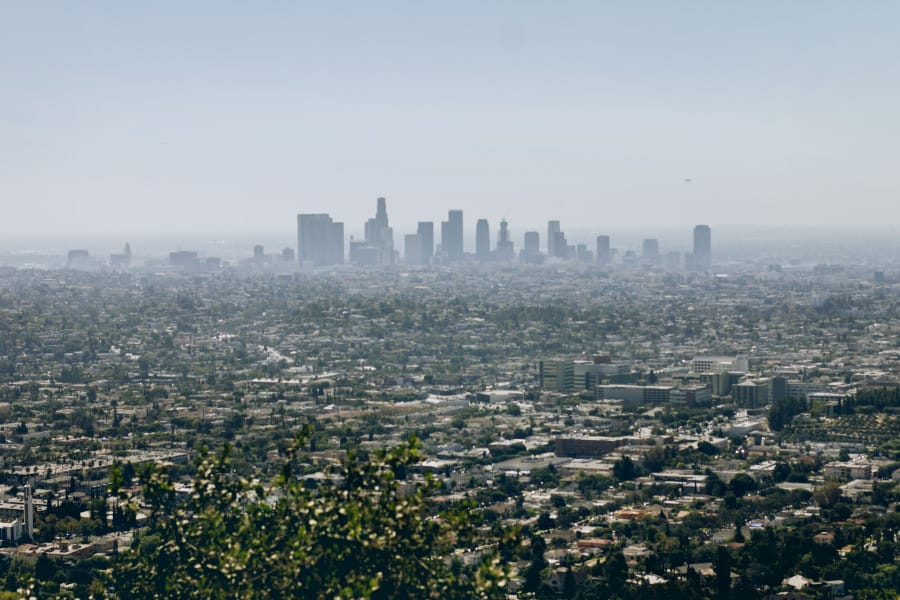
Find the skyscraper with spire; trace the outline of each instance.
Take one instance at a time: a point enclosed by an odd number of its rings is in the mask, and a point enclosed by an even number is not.
[[[366,265],[393,265],[398,263],[398,257],[394,247],[393,231],[389,224],[385,197],[378,197],[375,217],[367,220],[365,224],[365,242],[351,242],[351,262]]]
[[[498,236],[497,246],[496,250],[497,260],[503,262],[508,262],[512,260],[514,256],[514,245],[510,238],[507,221],[503,218],[500,223],[500,228]]]

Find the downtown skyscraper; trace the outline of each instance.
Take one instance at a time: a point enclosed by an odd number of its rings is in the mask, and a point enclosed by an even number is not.
[[[693,231],[693,270],[704,272],[711,270],[711,231],[708,225],[701,224],[696,226]]]
[[[458,262],[463,260],[464,256],[463,210],[448,210],[448,220],[441,223],[441,246],[444,254],[449,262]]]
[[[421,262],[426,265],[431,263],[434,253],[434,223],[430,221],[423,221],[417,223],[417,233],[421,246]]]
[[[393,230],[389,224],[386,206],[386,201],[385,197],[378,197],[376,205],[376,213],[374,217],[367,220],[365,224],[365,241],[351,241],[350,248],[350,262],[357,265],[374,266],[382,266],[393,265],[398,262],[398,255],[394,248]]]
[[[485,219],[479,219],[476,224],[476,259],[482,262],[490,260],[491,256],[490,233],[489,222]]]
[[[510,233],[508,227],[508,222],[503,218],[500,223],[500,231],[499,229],[496,251],[496,260],[503,262],[509,262],[513,260],[514,256],[514,245],[510,238]]]
[[[598,235],[596,238],[596,259],[599,266],[603,268],[608,268],[612,263],[612,258],[610,244],[610,235]]]
[[[334,222],[328,214],[297,214],[297,256],[300,264],[308,263],[315,267],[343,264],[344,260],[344,224],[340,222]]]

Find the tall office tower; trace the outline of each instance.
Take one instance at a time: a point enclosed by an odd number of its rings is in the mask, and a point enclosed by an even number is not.
[[[698,225],[694,227],[693,236],[693,270],[700,271],[709,271],[711,267],[711,231],[709,225]]]
[[[393,235],[393,231],[389,224],[386,209],[386,199],[380,196],[377,200],[376,216],[368,220],[365,224],[365,244],[374,250],[377,257],[376,264],[387,265],[396,263],[396,256],[394,250]]]
[[[539,264],[543,262],[544,256],[540,251],[540,234],[536,231],[529,231],[524,234],[524,248],[520,253],[520,261],[529,264]]]
[[[407,234],[404,238],[404,256],[406,264],[413,266],[418,266],[423,264],[422,253],[422,242],[421,237],[417,234]]]
[[[344,264],[344,222],[331,222],[328,231],[328,235],[326,243],[326,253],[328,264]]]
[[[560,258],[570,258],[570,249],[564,232],[560,231],[556,231],[553,235],[552,247],[554,252],[553,256]],[[572,254],[574,254],[574,248],[572,248]]]
[[[448,220],[443,222],[441,229],[442,235],[441,242],[442,250],[448,261],[453,262],[461,261],[464,256],[463,215],[463,210],[450,210],[448,213]]]
[[[643,240],[642,247],[642,258],[644,263],[654,265],[658,263],[659,259],[659,247],[658,240],[654,238],[648,238]]]
[[[444,261],[448,260],[448,252],[446,246],[447,243],[449,243],[450,235],[450,225],[448,221],[441,221],[441,243],[439,246],[441,256]]]
[[[607,235],[598,235],[596,238],[596,252],[598,265],[602,267],[608,267],[612,264],[612,260],[610,248],[610,237]]]
[[[421,253],[421,260],[424,265],[430,264],[434,254],[434,222],[419,222],[417,228],[417,235],[419,236],[422,248]]]
[[[524,234],[524,255],[527,257],[533,257],[540,254],[540,239],[539,232],[535,231],[529,231]]]
[[[298,249],[297,256],[300,263],[309,262],[314,266],[326,266],[344,263],[344,228],[342,222],[333,222],[329,214],[298,214]]]
[[[491,256],[489,222],[485,219],[479,219],[476,224],[476,259],[483,262],[490,260]]]
[[[555,247],[555,243],[557,239],[556,234],[560,233],[561,230],[560,225],[560,221],[556,220],[548,220],[547,251],[547,257],[553,257],[558,256],[558,252]]]
[[[255,245],[253,249],[253,257],[255,261],[260,262],[264,260],[264,245]]]
[[[498,236],[497,249],[497,259],[501,261],[508,262],[512,260],[514,256],[514,245],[510,238],[507,220],[501,219],[500,228]]]

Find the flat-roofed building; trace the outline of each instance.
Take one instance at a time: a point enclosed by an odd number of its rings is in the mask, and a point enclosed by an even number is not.
[[[555,452],[556,456],[577,457],[601,457],[636,440],[626,436],[579,436],[577,437],[561,437],[555,439]]]
[[[638,385],[614,384],[598,386],[598,397],[604,399],[619,399],[628,402],[653,403],[668,403],[670,400],[670,395],[674,388],[673,386],[655,385],[642,386]]]
[[[546,360],[539,363],[541,389],[549,391],[568,392],[573,391],[575,386],[574,369],[574,361],[568,360]]]
[[[749,369],[749,362],[746,357],[739,355],[734,357],[728,356],[716,356],[712,355],[706,356],[695,356],[692,360],[692,371],[696,373],[719,373],[732,371],[739,372],[747,372]]]
[[[858,479],[868,480],[872,478],[872,464],[864,458],[859,458],[849,461],[835,461],[825,464],[823,468],[823,473],[826,478],[842,481],[848,481]]]
[[[753,380],[745,380],[733,386],[731,390],[733,398],[737,406],[745,408],[756,408],[764,406],[769,402],[769,379],[762,378]]]

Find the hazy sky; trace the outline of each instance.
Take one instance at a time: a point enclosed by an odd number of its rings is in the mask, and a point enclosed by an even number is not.
[[[897,225],[900,207],[900,2],[799,1],[439,2],[321,2],[131,1],[39,2],[0,0],[0,234],[186,231],[293,230],[297,212],[328,212],[357,231],[383,194],[395,229],[406,230],[418,220],[441,220],[449,207],[464,209],[467,229],[479,218],[508,218],[515,232],[555,217],[571,227],[748,223]]]

